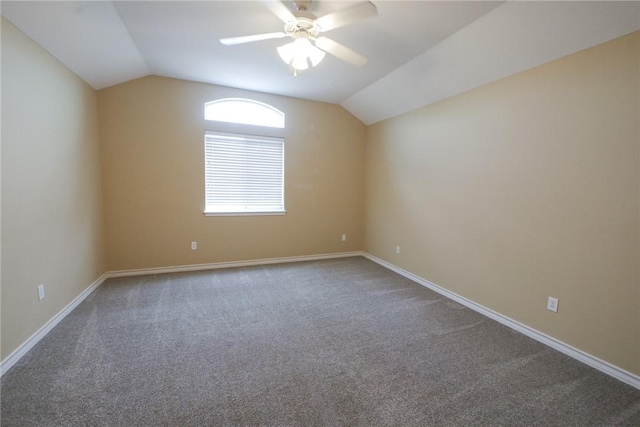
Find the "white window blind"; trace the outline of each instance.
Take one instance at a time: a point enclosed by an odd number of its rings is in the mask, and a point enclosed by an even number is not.
[[[205,184],[206,190],[205,213],[216,214],[239,214],[284,213],[284,140],[280,138],[205,132]]]

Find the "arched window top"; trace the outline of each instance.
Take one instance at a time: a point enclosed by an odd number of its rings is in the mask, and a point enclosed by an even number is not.
[[[267,104],[250,99],[236,98],[226,98],[209,102],[205,104],[205,120],[209,120],[233,123],[254,125],[280,128],[284,128],[284,122],[285,116],[283,112]]]

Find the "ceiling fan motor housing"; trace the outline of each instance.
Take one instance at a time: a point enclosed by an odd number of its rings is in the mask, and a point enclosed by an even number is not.
[[[316,38],[321,31],[320,27],[314,23],[316,17],[308,12],[300,11],[295,13],[296,21],[292,21],[285,23],[284,30],[286,34],[294,38]]]

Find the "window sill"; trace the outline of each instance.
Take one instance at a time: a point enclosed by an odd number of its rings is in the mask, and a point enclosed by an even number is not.
[[[268,211],[266,212],[204,212],[204,216],[259,216],[280,215],[285,215],[287,211]]]

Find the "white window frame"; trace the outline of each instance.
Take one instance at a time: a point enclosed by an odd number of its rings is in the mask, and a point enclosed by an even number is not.
[[[204,116],[206,121],[212,121],[270,127],[275,128],[285,128],[285,113],[272,106],[258,101],[242,98],[224,98],[205,103],[204,110]]]
[[[285,156],[284,138],[260,136],[212,131],[205,131],[204,145],[205,151],[205,202],[204,215],[210,216],[273,215],[282,215],[286,214],[284,191],[284,166]],[[256,197],[258,191],[264,188],[265,181],[269,186],[265,189],[272,193],[267,203],[259,205],[260,197]],[[225,193],[223,189],[225,175],[236,182]],[[253,168],[259,165],[264,171],[263,177]],[[216,152],[221,166],[215,170]],[[216,203],[216,188],[218,197]]]

